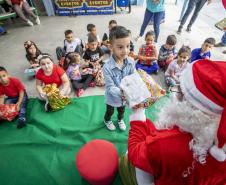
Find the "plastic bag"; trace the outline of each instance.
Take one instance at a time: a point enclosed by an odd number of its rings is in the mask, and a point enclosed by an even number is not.
[[[18,112],[16,104],[0,104],[0,119],[11,121],[19,114],[19,110]]]
[[[120,88],[122,89],[125,96],[127,102],[130,108],[135,108],[133,109],[142,108],[147,108],[160,98],[160,97],[165,95],[165,90],[160,87],[151,76],[146,73],[146,72],[142,70],[138,70],[138,71],[131,75],[127,76],[121,80]]]

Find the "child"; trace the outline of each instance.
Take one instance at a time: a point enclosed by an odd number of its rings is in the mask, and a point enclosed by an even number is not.
[[[163,69],[165,71],[170,63],[177,57],[177,51],[175,46],[177,42],[177,39],[175,35],[169,35],[167,38],[166,43],[163,45],[161,47],[159,51],[158,62],[159,67]]]
[[[53,59],[52,58],[49,54],[45,53],[43,53],[38,57],[41,68],[38,70],[35,77],[36,77],[36,87],[39,97],[40,100],[45,101],[46,101],[45,107],[45,111],[48,112],[50,107],[49,108],[49,104],[46,92],[43,91],[43,88],[48,85],[55,84],[56,84],[60,91],[60,95],[63,96],[67,96],[69,95],[71,90],[70,86],[70,82],[67,75],[63,69],[54,63]]]
[[[211,55],[210,50],[214,47],[215,43],[215,39],[213,38],[207,38],[202,45],[201,48],[197,48],[193,50],[192,49],[191,58],[191,62],[194,62],[195,60],[204,59],[210,59]]]
[[[146,33],[145,38],[146,44],[142,45],[140,49],[139,48],[138,60],[136,64],[136,69],[141,69],[145,71],[149,74],[155,73],[156,74],[158,73],[159,65],[158,67],[157,60],[158,54],[157,49],[154,44],[154,38],[155,40],[154,32],[152,31],[150,31]]]
[[[97,37],[98,45],[99,47],[101,45],[101,41],[99,35],[97,34],[96,27],[94,24],[88,24],[87,27],[88,34],[87,35],[87,42],[88,44],[88,38],[90,34],[91,34]],[[88,48],[87,44],[86,46],[86,48]]]
[[[110,50],[109,37],[110,32],[113,27],[117,26],[117,24],[116,20],[111,20],[110,19],[108,28],[109,30],[109,34],[105,33],[104,34],[102,40],[102,48],[104,52],[104,53],[109,54],[110,54]]]
[[[38,57],[41,53],[41,52],[33,41],[26,41],[24,44],[24,45],[26,52],[26,57],[29,63],[30,63],[30,67],[23,72],[28,76],[35,76],[35,75],[37,71],[40,67]]]
[[[64,32],[65,36],[64,44],[63,48],[59,47],[56,48],[56,54],[59,61],[61,58],[67,56],[65,55],[71,52],[76,52],[80,54],[81,57],[83,53],[83,47],[84,47],[81,39],[77,38],[74,38],[74,35],[72,30],[67,30]]]
[[[84,91],[89,85],[92,81],[93,80],[93,76],[90,74],[82,75],[80,72],[80,55],[77,53],[73,53],[73,56],[72,53],[69,57],[70,62],[66,72],[68,76],[71,81],[72,85],[76,92],[77,97],[80,97],[84,92]]]
[[[109,60],[104,64],[103,70],[105,81],[105,92],[106,112],[104,118],[104,122],[109,130],[116,130],[115,126],[111,120],[111,118],[114,112],[114,108],[117,108],[118,114],[118,122],[120,130],[126,130],[126,126],[123,120],[125,107],[123,97],[124,97],[120,88],[120,83],[122,79],[126,76],[134,73],[135,69],[133,62],[130,58],[127,57],[129,52],[130,41],[130,37],[129,33],[127,29],[121,26],[116,26],[111,30],[109,38],[111,46],[113,53]]]
[[[90,68],[95,68],[96,65],[100,64],[102,67],[103,63],[103,61],[102,63],[104,53],[100,47],[98,46],[98,42],[97,37],[91,34],[90,34],[88,38],[88,47],[85,52],[83,58],[84,59],[86,60],[84,61],[88,63]]]
[[[139,56],[135,55],[134,50],[134,45],[132,41],[130,40],[130,51],[128,55],[130,57],[134,59],[135,60],[137,60],[137,57]],[[131,32],[129,29],[128,31],[130,35],[130,39],[131,38]]]
[[[10,77],[6,69],[5,68],[0,66],[0,104],[4,104],[2,103],[9,104],[16,104],[19,111],[19,116],[17,122],[17,128],[19,129],[25,126],[26,124],[26,108],[28,100],[27,94],[25,88],[21,82],[17,79],[13,77]]]
[[[170,86],[174,86],[178,84],[179,84],[179,78],[183,70],[187,67],[189,58],[190,58],[191,53],[191,49],[187,46],[182,46],[179,51],[178,54],[178,58],[170,63],[165,73],[165,80],[167,85]]]

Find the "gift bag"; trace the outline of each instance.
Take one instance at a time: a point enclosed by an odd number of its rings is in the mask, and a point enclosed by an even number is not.
[[[105,85],[105,82],[103,72],[101,65],[96,65],[94,69],[93,74],[95,78],[95,80],[94,80],[96,84],[96,86],[100,86],[100,87]]]
[[[120,86],[125,96],[128,106],[135,109],[140,108],[146,108],[153,104],[156,101],[162,96],[165,95],[165,90],[160,87],[150,75],[149,75],[144,71],[139,69],[139,70],[131,75],[127,76],[126,77],[122,79]]]
[[[11,121],[19,114],[19,110],[18,112],[16,104],[0,104],[0,119],[7,120],[7,121]]]
[[[62,97],[60,94],[60,93],[59,89],[58,89],[56,84],[50,84],[46,85],[43,89],[43,90],[47,95],[48,101],[52,110],[55,111],[59,110],[63,108],[70,103],[70,101],[69,97]]]
[[[215,24],[216,27],[222,31],[226,31],[226,18],[223,19]]]

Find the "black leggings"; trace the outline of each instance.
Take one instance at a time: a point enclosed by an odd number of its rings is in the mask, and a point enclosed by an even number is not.
[[[110,106],[111,105],[106,104],[106,112],[104,117],[105,121],[110,121],[112,116],[114,113],[114,107]],[[121,106],[123,107],[117,107],[118,115],[118,120],[122,120],[124,116],[125,106]]]
[[[78,80],[73,80],[71,81],[72,83],[73,88],[76,90],[80,89],[84,89],[84,90],[88,87],[89,83],[95,78],[91,75],[89,74],[85,75],[82,75],[82,79]]]

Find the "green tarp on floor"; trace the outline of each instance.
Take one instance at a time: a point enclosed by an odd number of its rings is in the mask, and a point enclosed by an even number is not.
[[[120,156],[127,151],[127,141],[129,126],[128,122],[129,114],[129,110],[126,110],[124,121],[127,123],[127,132],[121,132],[117,126],[117,131],[111,132],[106,129],[103,123],[103,118],[105,111],[104,96],[94,96],[76,99],[72,99],[72,104],[69,105],[64,109],[57,112],[52,112],[48,113],[44,112],[44,104],[36,99],[30,99],[28,104],[27,113],[27,121],[28,125],[24,128],[19,130],[16,127],[16,122],[4,122],[0,124],[0,185],[88,185],[88,183],[80,177],[75,165],[75,156],[79,149],[87,142],[93,139],[105,139],[114,143]],[[148,110],[148,115],[151,115],[154,120],[157,103]],[[113,184],[116,185],[122,185],[118,174]],[[113,119],[116,122],[116,114],[115,112]]]

